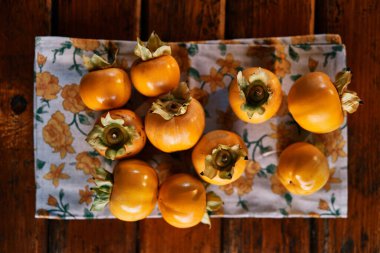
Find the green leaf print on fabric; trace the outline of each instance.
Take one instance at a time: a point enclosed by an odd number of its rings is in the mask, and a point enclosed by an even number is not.
[[[296,47],[305,50],[303,51],[307,51],[311,50],[311,45],[308,43],[304,43],[306,44],[299,44],[293,45]]]
[[[63,200],[65,194],[63,189],[61,189],[59,193],[59,196],[58,201],[55,196],[49,195],[49,196],[47,204],[52,207],[54,208],[48,209],[46,210],[50,214],[48,215],[53,214],[63,219],[69,216],[75,219],[75,216],[69,211],[70,207],[69,203],[64,203]]]
[[[72,45],[73,44],[69,41],[64,41],[66,42],[61,43],[61,47],[53,50],[52,49],[53,54],[54,52],[53,59],[52,63],[54,64],[56,62],[56,58],[57,54],[59,55],[63,55],[66,49],[71,49]]]
[[[190,67],[189,70],[189,76],[194,79],[194,80],[199,81],[201,80],[199,72],[194,68]]]
[[[285,193],[284,195],[284,199],[285,199],[288,206],[291,207],[291,205],[293,198],[291,194],[289,193]]]
[[[37,169],[41,170],[44,166],[45,166],[46,162],[39,159],[36,159]]]
[[[226,50],[227,50],[226,44],[221,43],[218,45],[218,49],[219,49],[222,56],[224,56],[226,54]]]
[[[337,45],[332,47],[332,51],[330,52],[325,53],[323,54],[324,56],[324,61],[323,66],[326,67],[328,63],[329,59],[335,59],[337,54],[337,52],[341,52],[343,50],[343,46],[341,45]]]
[[[248,205],[248,201],[243,199],[239,196],[239,199],[236,206],[241,206],[244,210],[248,212],[249,210]]]
[[[87,208],[84,208],[84,212],[83,216],[87,219],[93,219],[94,218],[94,214]]]
[[[303,76],[299,74],[294,74],[296,75],[291,75],[290,77],[292,81],[296,81],[297,80],[301,77]]]
[[[292,46],[289,45],[289,49],[288,51],[289,55],[293,61],[294,61],[298,62],[300,57],[298,53],[294,50]]]
[[[194,56],[198,53],[199,49],[198,50],[198,45],[196,44],[190,44],[188,48],[187,47],[188,53],[189,55],[193,57]]]

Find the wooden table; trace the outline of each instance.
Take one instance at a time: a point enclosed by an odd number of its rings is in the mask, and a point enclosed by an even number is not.
[[[1,177],[0,192],[0,253],[46,252],[209,252],[380,252],[380,66],[380,1],[374,0],[250,0],[195,0],[191,1],[147,0],[0,0],[0,7],[0,173]],[[351,88],[357,91],[366,104],[348,119],[349,141],[349,219],[213,219],[211,231],[204,224],[194,228],[181,230],[173,228],[160,219],[150,219],[135,223],[127,223],[116,220],[64,221],[34,219],[35,197],[33,150],[33,75],[34,37],[38,35],[56,35],[111,39],[134,40],[139,35],[145,40],[153,29],[166,41],[173,41],[292,35],[319,33],[340,33],[347,47],[348,63],[354,74]]]

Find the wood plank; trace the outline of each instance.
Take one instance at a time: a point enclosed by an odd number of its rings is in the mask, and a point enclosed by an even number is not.
[[[29,1],[1,1],[0,16],[0,140],[0,158],[2,163],[0,176],[2,184],[0,186],[0,211],[2,218],[0,229],[0,252],[46,252],[46,241],[47,221],[34,219],[35,207],[35,193],[33,147],[33,74],[32,70],[34,59],[34,37],[38,34],[48,34],[50,30],[50,1],[36,0]]]
[[[165,41],[184,41],[195,40],[218,39],[224,38],[224,29],[225,25],[224,21],[225,9],[225,0],[206,0],[184,1],[156,0],[144,0],[142,7],[142,38],[147,39],[151,32],[154,31]]]
[[[368,0],[339,1],[341,0],[325,1],[316,0],[316,33],[340,33],[347,48],[348,66],[353,70],[353,79],[349,89],[356,90],[365,103],[354,115],[350,115],[348,119],[349,143],[349,207],[348,220],[330,220],[326,223],[322,220],[318,221],[318,234],[325,235],[318,242],[318,251],[339,252],[380,252],[380,204],[379,200],[380,196],[380,157],[380,146],[376,141],[380,133],[380,116],[378,112],[380,91],[380,49],[380,15],[380,2]]]
[[[256,1],[227,1],[226,8],[226,38],[287,36],[292,35],[308,34],[313,33],[314,23],[314,0],[302,1],[293,0],[289,1]],[[223,252],[310,252],[310,237],[312,229],[311,222],[307,219],[235,219],[227,220],[223,220]]]
[[[304,219],[285,219],[281,220],[275,219],[225,219],[223,222],[223,252],[235,252],[239,253],[254,252],[287,252],[291,253],[302,252],[308,252],[310,249],[310,226],[308,221]]]
[[[79,252],[83,253],[102,252],[119,252],[132,253],[136,252],[136,242],[137,240],[135,231],[136,229],[137,223],[130,223],[117,220],[84,220],[80,221],[49,221],[49,252],[60,252],[64,253]]]
[[[141,0],[111,0],[107,1],[101,0],[83,0],[79,1],[55,0],[54,8],[56,12],[53,18],[53,35],[57,35],[73,37],[90,38],[132,40],[136,40],[136,37],[139,36],[140,24]]]
[[[299,1],[297,0],[265,0],[267,1],[257,0],[251,1],[237,0],[233,1],[229,0],[226,5],[226,38],[266,37],[311,34],[313,33],[314,23],[314,0]]]
[[[192,228],[180,229],[173,227],[168,224],[162,219],[150,219],[141,221],[140,226],[140,253],[161,252],[169,253],[186,252],[200,252],[204,253],[211,252],[221,252],[220,237],[220,233],[221,229],[220,224],[221,224],[220,219],[211,219],[212,225],[211,230],[207,225],[201,224]]]
[[[142,38],[147,39],[150,34],[154,29],[164,41],[182,41],[197,40],[216,39],[224,37],[224,20],[225,0],[206,0],[184,1],[154,0],[147,0],[142,2]],[[187,229],[178,229],[170,226],[161,219],[148,219],[140,222],[140,252],[220,252],[220,243],[221,223],[220,219],[212,219],[212,228],[210,231],[206,225],[199,225],[193,228]]]
[[[123,39],[135,40],[139,33],[140,25],[139,21],[140,17],[140,0],[121,0],[103,1],[99,0],[93,1],[88,0],[80,1],[66,1],[56,0],[53,6],[54,11],[53,16],[53,34],[61,36],[113,39]],[[112,220],[60,221],[49,221],[49,251],[55,252],[136,252],[136,237],[137,223],[128,223],[110,219]]]

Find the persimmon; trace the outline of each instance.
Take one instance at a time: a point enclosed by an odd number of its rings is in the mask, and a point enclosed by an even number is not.
[[[238,179],[243,173],[247,165],[247,148],[243,140],[236,134],[232,132],[223,130],[214,130],[204,135],[194,148],[192,154],[192,161],[195,169],[199,176],[206,182],[217,185],[223,185],[231,183]]]
[[[180,68],[174,57],[171,56],[171,48],[165,43],[161,41],[157,34],[153,32],[150,37],[147,43],[143,43],[139,38],[135,50],[135,54],[139,57],[133,64],[130,71],[132,82],[135,88],[142,94],[149,97],[155,97],[167,93],[177,87],[180,80]]]
[[[232,83],[229,90],[229,102],[233,111],[240,120],[250,123],[262,123],[274,116],[280,107],[282,99],[282,94],[281,85],[276,75],[267,69],[252,67],[238,72],[237,76]]]
[[[132,111],[125,109],[120,109],[118,110],[113,110],[105,113],[98,119],[93,128],[87,136],[86,141],[100,154],[112,160],[130,157],[134,156],[142,150],[146,142],[146,137],[141,119]]]
[[[121,107],[127,103],[131,95],[131,83],[128,74],[122,69],[113,67],[115,62],[118,49],[112,44],[109,45],[109,53],[112,59],[111,63],[95,53],[91,58],[87,56],[83,55],[83,63],[90,72],[84,75],[81,79],[79,93],[82,100],[85,105],[92,110],[98,111],[101,110],[107,110]]]
[[[187,174],[180,173],[171,176],[163,182],[159,189],[158,202],[159,209],[165,221],[169,223],[169,224],[178,228],[186,228],[194,226],[200,223],[206,211],[206,190],[202,183],[197,179]]]
[[[95,199],[91,209],[93,211],[98,211],[103,209],[108,203],[110,211],[115,217],[124,221],[135,221],[143,219],[151,213],[155,206],[157,201],[158,183],[158,178],[155,170],[146,163],[139,160],[125,160],[120,162],[115,166],[113,174],[101,168],[98,168],[95,178],[96,187],[92,188],[95,193]]]
[[[320,150],[308,143],[302,142],[292,144],[281,153],[276,173],[277,177],[289,192],[300,195],[310,195],[321,189],[326,183],[330,176],[328,163],[326,158]]]
[[[186,150],[192,148],[200,138],[205,128],[205,114],[202,105],[195,99],[190,96],[190,93],[186,83],[181,83],[174,91],[157,99],[153,104],[151,108],[145,117],[145,128],[146,134],[149,140],[154,146],[162,151],[169,153],[173,152]]]
[[[355,92],[349,91],[346,89],[351,80],[351,71],[343,71],[338,74],[334,83],[330,80],[329,76],[322,72],[311,72],[298,79],[292,86],[289,92],[288,99],[288,108],[294,119],[301,127],[311,132],[318,133],[326,133],[331,132],[339,128],[344,121],[346,112],[352,113],[356,111],[361,100],[360,99]]]

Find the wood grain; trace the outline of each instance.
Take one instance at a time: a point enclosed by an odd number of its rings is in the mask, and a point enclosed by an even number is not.
[[[12,1],[1,1],[0,16],[0,139],[1,180],[0,189],[0,213],[2,217],[0,228],[0,252],[46,252],[47,221],[34,219],[35,207],[35,193],[33,147],[33,83],[34,37],[38,34],[48,34],[50,29],[50,1],[37,0],[29,1]]]
[[[251,1],[238,0],[234,1],[227,1],[226,8],[226,38],[267,37],[296,35],[309,34],[313,33],[314,23],[314,0],[299,1],[297,0],[255,0]]]
[[[53,16],[53,34],[61,36],[82,37],[86,37],[108,39],[125,39],[134,40],[139,34],[140,0],[132,0],[92,1],[88,0],[80,1],[64,1],[57,0],[53,6],[54,11]],[[49,221],[48,248],[50,252],[136,252],[137,239],[136,237],[137,223],[128,223],[115,220],[94,220],[90,221]]]
[[[49,221],[49,245],[48,252],[55,252],[70,253],[75,252],[88,253],[97,252],[132,253],[136,252],[136,223],[129,223],[116,220],[84,220],[80,221]]]
[[[380,157],[380,146],[377,141],[380,135],[380,116],[378,112],[380,105],[379,97],[380,93],[380,34],[379,30],[380,22],[380,2],[368,0],[343,1],[339,0],[329,1],[316,1],[316,33],[339,33],[347,47],[348,65],[353,71],[353,79],[349,88],[356,91],[365,103],[354,115],[350,115],[348,119],[349,143],[349,211],[347,220],[330,220],[326,222],[318,220],[318,233],[326,235],[319,239],[319,251],[338,252],[380,252],[380,173]]]
[[[147,220],[141,221],[140,228],[140,252],[144,253],[157,252],[173,253],[182,252],[200,252],[204,253],[211,252],[221,252],[220,238],[221,224],[220,219],[211,219],[212,225],[211,230],[207,225],[201,224],[192,228],[182,229],[175,228],[166,223],[163,219],[149,219]]]
[[[0,227],[0,252],[212,252],[380,252],[380,157],[380,146],[376,141],[380,135],[380,116],[378,112],[380,92],[380,2],[375,0],[310,0],[304,1],[286,0],[198,0],[194,1],[142,0],[82,1],[66,0],[0,0],[0,142],[0,157],[3,162],[0,175],[3,182],[0,186],[0,213],[3,218]],[[347,47],[348,65],[352,68],[354,75],[350,88],[357,91],[366,104],[355,114],[349,116],[349,219],[320,219],[212,219],[213,227],[210,231],[206,226],[200,225],[194,228],[182,230],[170,227],[162,219],[151,219],[136,223],[126,223],[115,220],[69,221],[50,221],[34,219],[35,191],[33,168],[33,78],[34,36],[51,34],[65,36],[133,40],[141,34],[145,40],[153,29],[166,41],[201,40],[206,39],[292,35],[313,33],[314,27],[316,33],[340,33]]]
[[[226,14],[226,37],[231,38],[254,37],[281,36],[308,34],[313,33],[314,1],[256,1],[227,1]],[[312,229],[309,219],[225,219],[223,222],[223,252],[308,252],[310,249],[310,236]]]
[[[234,252],[238,253],[255,252],[287,252],[292,253],[301,252],[308,252],[310,249],[310,232],[311,228],[308,220],[302,219],[284,219],[280,220],[276,219],[225,219],[223,222],[223,252]]]
[[[53,35],[67,36],[72,37],[90,38],[109,39],[134,40],[139,36],[140,24],[141,0],[110,0],[106,1],[102,0],[82,0],[78,1],[72,0],[54,0],[54,5],[53,5],[55,12],[53,18]]]
[[[143,0],[142,5],[142,33],[143,39],[147,39],[151,32],[154,31],[165,41],[184,41],[195,40],[220,39],[224,37],[224,31],[225,25],[224,21],[225,5],[226,0],[199,0],[189,1],[151,0]]]

